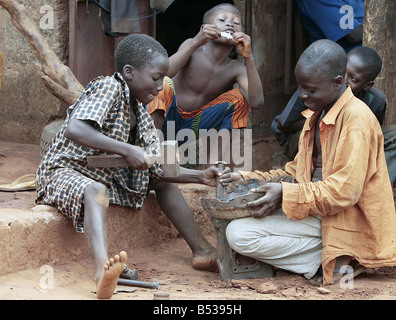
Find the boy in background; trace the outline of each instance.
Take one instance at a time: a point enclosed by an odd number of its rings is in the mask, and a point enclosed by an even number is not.
[[[367,47],[359,47],[354,49],[348,54],[348,59],[345,80],[350,87],[354,95],[368,105],[380,123],[384,136],[384,143],[385,153],[389,175],[392,185],[396,178],[396,125],[383,125],[386,108],[386,96],[382,91],[374,86],[375,80],[382,68],[382,60],[374,49]],[[282,151],[274,157],[283,158],[282,163],[293,160],[298,150],[298,141],[305,119],[302,115],[301,112],[307,109],[303,102],[299,97],[299,91],[297,90],[289,101],[283,112],[273,120],[271,128],[273,133],[282,149]]]

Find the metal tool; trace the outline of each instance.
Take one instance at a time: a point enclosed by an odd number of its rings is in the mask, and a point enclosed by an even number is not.
[[[148,282],[135,280],[123,279],[119,278],[117,284],[122,285],[132,286],[137,287],[149,288],[154,289],[158,289],[160,288],[160,284],[157,282]]]
[[[220,182],[219,181],[219,177],[217,177],[216,195],[216,198],[222,200],[224,197],[224,189]],[[220,171],[223,171],[224,169],[224,165],[227,163],[223,161],[217,161],[215,164]]]

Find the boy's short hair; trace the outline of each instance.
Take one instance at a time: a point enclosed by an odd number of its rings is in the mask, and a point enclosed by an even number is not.
[[[367,73],[367,81],[374,81],[380,72],[382,68],[382,60],[378,54],[375,50],[369,47],[362,46],[360,47],[355,48],[348,53],[348,56],[354,55],[358,57],[366,67],[368,72]]]
[[[230,3],[222,3],[218,5],[217,5],[210,9],[204,14],[203,19],[203,23],[207,23],[207,22],[209,19],[220,11],[223,10],[234,11],[234,12],[239,14],[240,18],[241,16],[241,14],[237,7],[236,7]]]
[[[333,79],[340,75],[345,78],[347,60],[347,56],[345,51],[340,45],[335,42],[331,40],[326,39],[322,39],[314,42],[303,52],[298,61],[299,66],[308,70],[312,68],[317,70],[328,79]]]
[[[151,63],[153,59],[159,55],[166,57],[168,57],[168,54],[165,48],[157,41],[151,37],[147,35],[143,34],[130,34],[121,41],[118,45],[115,51],[115,61],[116,67],[118,72],[121,72],[124,66],[128,64],[135,68],[139,69]]]

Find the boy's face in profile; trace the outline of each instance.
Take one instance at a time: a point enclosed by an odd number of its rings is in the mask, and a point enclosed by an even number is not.
[[[318,70],[313,67],[301,67],[298,63],[295,69],[296,80],[300,91],[299,95],[300,99],[304,101],[306,107],[313,111],[316,111],[329,108],[337,101],[339,94],[339,86],[338,82],[343,81],[342,77],[334,79],[329,79]]]
[[[151,63],[139,69],[131,67],[125,71],[126,66],[124,66],[124,73],[132,97],[138,100],[144,104],[150,103],[154,98],[163,88],[163,80],[169,68],[169,58],[159,55],[153,59]]]
[[[368,81],[368,72],[367,68],[362,61],[357,55],[348,55],[348,61],[346,69],[346,75],[345,80],[347,84],[351,87],[351,89],[355,96],[360,95],[361,91],[369,89],[374,83],[374,81]]]

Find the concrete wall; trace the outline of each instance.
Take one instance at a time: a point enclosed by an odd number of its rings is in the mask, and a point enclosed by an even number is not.
[[[0,94],[0,140],[39,144],[42,128],[53,120],[64,116],[65,108],[58,99],[48,92],[41,80],[41,67],[29,44],[12,23],[8,12],[0,5],[0,50],[3,54],[4,66],[3,82]],[[53,9],[54,22],[53,29],[40,29],[51,46],[62,62],[67,63],[68,53],[68,0],[37,0],[33,1],[23,0],[18,2],[24,5],[35,22],[40,26],[40,19],[45,19],[41,22],[46,23],[46,12],[40,13],[40,9],[47,4]]]

